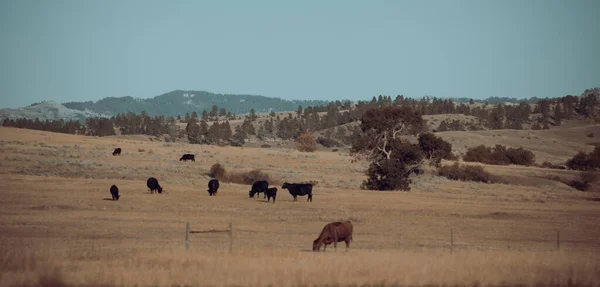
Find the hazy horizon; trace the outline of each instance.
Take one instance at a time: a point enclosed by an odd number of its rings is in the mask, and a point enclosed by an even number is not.
[[[40,0],[0,1],[0,108],[15,108],[42,101],[96,101],[105,97],[122,97],[149,98],[174,90],[195,90],[221,94],[249,94],[293,100],[366,100],[379,95],[418,97],[422,96],[484,98],[492,96],[522,98],[579,95],[586,89],[600,86],[600,32],[600,1],[590,0],[563,1],[553,0],[505,1],[447,0],[403,1],[308,1],[284,3],[280,1],[203,1],[181,0],[174,2],[150,0],[106,1]]]

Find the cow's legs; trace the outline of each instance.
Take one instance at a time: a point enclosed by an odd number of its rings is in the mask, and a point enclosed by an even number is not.
[[[348,251],[349,250],[350,240],[348,237],[345,241],[346,245],[346,247],[345,251]]]
[[[337,231],[338,230],[334,229],[334,238],[333,242],[334,246],[334,250],[337,251],[337,247],[338,237]]]

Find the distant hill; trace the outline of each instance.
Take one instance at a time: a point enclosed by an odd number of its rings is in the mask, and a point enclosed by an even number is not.
[[[84,102],[68,102],[63,104],[66,108],[83,111],[88,110],[97,113],[114,115],[129,112],[138,113],[145,111],[151,116],[155,116],[159,115],[170,116],[184,115],[187,113],[197,112],[199,114],[204,110],[210,111],[214,105],[236,114],[244,114],[249,112],[253,107],[256,113],[265,113],[271,111],[277,112],[284,111],[295,111],[300,106],[305,107],[310,106],[327,105],[329,101],[313,100],[287,100],[276,98],[254,95],[246,95],[216,94],[204,91],[190,91],[176,90],[148,99],[136,99],[132,97],[108,97],[95,102],[90,101]]]
[[[6,108],[4,109],[0,109],[0,119],[13,119],[24,118],[33,120],[37,117],[40,121],[62,119],[67,121],[72,120],[84,121],[87,117],[105,117],[107,116],[87,110],[82,110],[70,109],[62,105],[52,101],[44,101],[46,102],[36,103],[23,108],[11,109]]]

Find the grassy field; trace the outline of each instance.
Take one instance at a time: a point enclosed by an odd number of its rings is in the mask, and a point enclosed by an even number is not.
[[[411,192],[374,192],[357,189],[363,179],[364,164],[355,163],[343,152],[320,151],[315,153],[302,153],[286,148],[237,148],[155,142],[139,139],[85,137],[0,127],[0,286],[265,286],[400,285],[405,286],[448,285],[600,286],[600,193],[580,192],[548,178],[552,176],[574,177],[577,173],[570,171],[508,166],[485,166],[490,172],[510,179],[512,184],[486,184],[450,181],[430,174],[417,177]],[[277,203],[248,198],[249,185],[222,182],[217,197],[208,197],[206,172],[216,161],[233,173],[259,168],[273,177],[271,185],[279,188]],[[312,253],[312,242],[327,222],[350,219],[354,225],[354,241],[346,253],[342,243],[335,253],[331,245],[326,253]],[[589,146],[566,129],[540,136],[549,141],[533,150],[537,155],[554,162]],[[280,189],[282,182],[317,180],[312,204],[302,197],[295,203],[285,189]],[[230,222],[233,226],[233,251],[230,255],[227,233],[191,234],[189,250],[185,250],[185,227],[187,222],[193,230],[226,229]],[[162,194],[149,194],[145,179],[155,176],[167,192]],[[103,200],[110,197],[109,188],[114,183],[120,188],[120,201]],[[182,153],[196,153],[196,162],[178,162]],[[123,155],[113,157],[111,153],[116,146],[123,148]],[[464,143],[468,138],[448,131],[459,142]],[[560,234],[560,247],[557,251],[557,230]],[[564,146],[557,155],[551,151]],[[598,126],[589,126],[580,134]],[[515,135],[506,134],[514,142]],[[451,229],[454,245],[451,249]]]

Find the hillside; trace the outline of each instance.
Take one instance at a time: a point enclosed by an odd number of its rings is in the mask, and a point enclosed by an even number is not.
[[[144,99],[137,99],[130,97],[108,97],[95,102],[90,101],[82,102],[71,102],[63,103],[63,105],[71,109],[80,110],[89,110],[98,113],[114,115],[118,113],[125,113],[129,112],[138,113],[145,111],[151,116],[156,116],[160,115],[177,117],[175,116],[179,115],[183,116],[187,113],[197,112],[199,115],[202,110],[210,111],[213,105],[217,105],[219,109],[223,108],[232,113],[239,114],[248,113],[252,108],[258,113],[265,113],[271,111],[296,111],[299,105],[303,107],[323,105],[327,105],[328,101],[312,100],[286,100],[279,98],[275,98],[256,95],[248,95],[216,94],[204,91],[190,91],[176,90],[152,98]]]
[[[157,142],[111,137],[93,137],[0,127],[0,188],[4,192],[0,205],[0,260],[1,286],[338,286],[341,277],[345,286],[374,286],[384,278],[392,282],[406,282],[406,286],[429,283],[442,286],[441,282],[459,286],[493,286],[532,282],[540,283],[532,286],[565,286],[576,273],[577,282],[600,282],[597,250],[600,231],[596,226],[600,215],[598,194],[590,192],[579,192],[559,182],[537,178],[550,175],[574,176],[574,171],[506,166],[484,166],[496,175],[515,174],[522,179],[505,185],[454,181],[428,174],[418,176],[411,192],[361,191],[357,186],[364,177],[361,164],[350,162],[350,158],[342,152],[320,151],[308,154],[285,148],[225,147]],[[271,176],[270,185],[279,188],[284,181],[316,180],[313,203],[304,197],[295,202],[286,189],[279,189],[276,204],[261,198],[248,199],[249,185],[222,181],[217,196],[208,196],[206,171],[217,161],[229,171],[236,172],[259,168]],[[350,220],[354,226],[353,240],[347,253],[343,242],[320,253],[311,252],[312,243],[325,224],[336,220]],[[222,230],[232,223],[232,254],[227,233],[190,233],[189,250],[185,247],[184,236],[187,222],[194,231]],[[155,176],[164,188],[163,194],[151,194],[146,187],[146,178]],[[118,185],[121,197],[118,202],[110,200],[109,187]],[[181,153],[196,153],[196,162],[179,162]],[[124,149],[121,156],[111,156],[116,145]],[[560,234],[560,252],[556,251],[557,230]],[[267,265],[272,272],[262,272]],[[252,276],[230,276],[247,273]]]
[[[102,113],[97,113],[89,110],[83,109],[82,110],[72,109],[66,107],[53,101],[44,101],[46,102],[37,103],[23,108],[11,109],[0,109],[0,119],[19,119],[17,118],[33,119],[37,118],[42,121],[47,120],[55,120],[62,119],[66,121],[71,120],[84,120],[89,117],[103,117]]]

